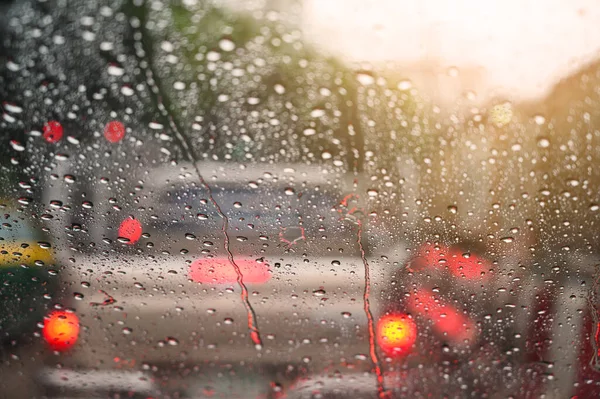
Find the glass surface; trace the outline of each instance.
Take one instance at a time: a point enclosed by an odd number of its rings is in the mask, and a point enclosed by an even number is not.
[[[0,2],[0,186],[0,397],[16,398],[600,398],[599,328],[600,193],[600,37],[597,26],[600,8],[594,1],[455,1],[337,1],[98,0],[82,2],[59,0],[18,0]]]

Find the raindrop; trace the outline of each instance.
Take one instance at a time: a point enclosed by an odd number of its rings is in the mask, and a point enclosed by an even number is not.
[[[43,130],[43,137],[47,142],[52,143],[56,143],[62,138],[63,134],[63,127],[59,122],[55,121],[49,121],[44,125]]]
[[[108,68],[108,74],[114,76],[122,76],[124,73],[124,69],[115,65],[109,65]]]
[[[111,143],[115,143],[121,141],[125,135],[125,130],[124,126],[121,122],[117,121],[112,121],[107,123],[104,130],[104,137]]]
[[[580,182],[576,179],[569,179],[568,181],[567,179],[567,184],[573,187],[579,186]]]
[[[121,88],[121,93],[126,96],[131,96],[134,94],[134,90],[129,86],[126,85]],[[109,140],[110,142],[110,139]]]
[[[361,85],[370,85],[374,83],[375,79],[373,75],[367,72],[359,72],[355,75],[358,81]]]
[[[11,147],[16,151],[21,152],[25,150],[25,146],[21,143],[20,142],[15,140],[11,140],[10,143]]]
[[[226,38],[219,40],[219,46],[221,49],[222,50],[228,52],[233,51],[235,48],[235,43],[229,39],[224,39]]]
[[[277,94],[281,94],[285,93],[285,87],[283,85],[279,84],[275,84],[274,87],[274,89]]]
[[[121,222],[120,226],[118,231],[119,241],[132,245],[136,243],[141,237],[142,233],[142,226],[140,222],[132,217],[129,217]]]
[[[542,125],[544,124],[546,120],[544,116],[540,115],[536,115],[535,117],[534,115],[534,120],[537,125]]]
[[[548,148],[550,145],[550,141],[546,138],[542,137],[538,137],[537,145],[542,148]]]
[[[4,103],[4,108],[7,112],[14,113],[22,113],[23,109],[20,107],[13,104],[8,103]]]
[[[314,118],[318,118],[323,116],[325,115],[325,111],[324,109],[316,108],[311,111],[310,116]]]
[[[403,80],[399,82],[397,86],[399,90],[405,91],[411,89],[412,87],[412,82],[408,80]]]

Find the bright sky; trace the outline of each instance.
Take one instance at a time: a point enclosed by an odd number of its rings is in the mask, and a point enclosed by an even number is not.
[[[424,59],[439,59],[445,66],[480,67],[484,70],[485,82],[479,89],[487,91],[497,89],[514,97],[533,98],[544,94],[562,77],[576,70],[585,63],[600,57],[600,1],[596,0],[305,0],[303,20],[303,28],[307,37],[329,50],[338,52],[351,60],[379,62],[391,60],[409,63]]]

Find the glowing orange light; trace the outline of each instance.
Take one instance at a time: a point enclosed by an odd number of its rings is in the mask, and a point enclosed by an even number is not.
[[[79,323],[79,319],[76,314],[64,311],[53,311],[44,319],[43,336],[47,343],[53,350],[60,351],[65,351],[74,346],[78,338],[80,328]]]
[[[417,337],[417,327],[414,321],[406,315],[402,314],[395,314],[382,317],[378,322],[377,327],[377,334],[379,346],[389,355],[400,355],[408,353],[416,341]]]
[[[132,217],[130,217],[122,221],[118,231],[118,235],[120,238],[124,238],[128,240],[127,244],[132,245],[136,243],[140,238],[142,234],[142,226],[140,222]]]
[[[231,264],[228,259],[216,259],[197,259],[189,267],[188,277],[195,282],[213,284],[228,284],[237,282],[237,274],[234,268]],[[242,274],[244,279],[244,283],[264,283],[270,279],[271,274],[266,263],[259,263],[255,261],[245,260],[236,260],[235,262]]]

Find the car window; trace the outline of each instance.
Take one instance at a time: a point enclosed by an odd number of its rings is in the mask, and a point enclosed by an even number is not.
[[[482,2],[333,1],[99,0],[78,3],[65,0],[16,0],[0,2],[0,139],[0,304],[0,396],[14,398],[421,398],[599,398],[600,392],[598,294],[600,179],[596,166],[600,140],[600,43],[594,33],[600,8],[593,2]]]

